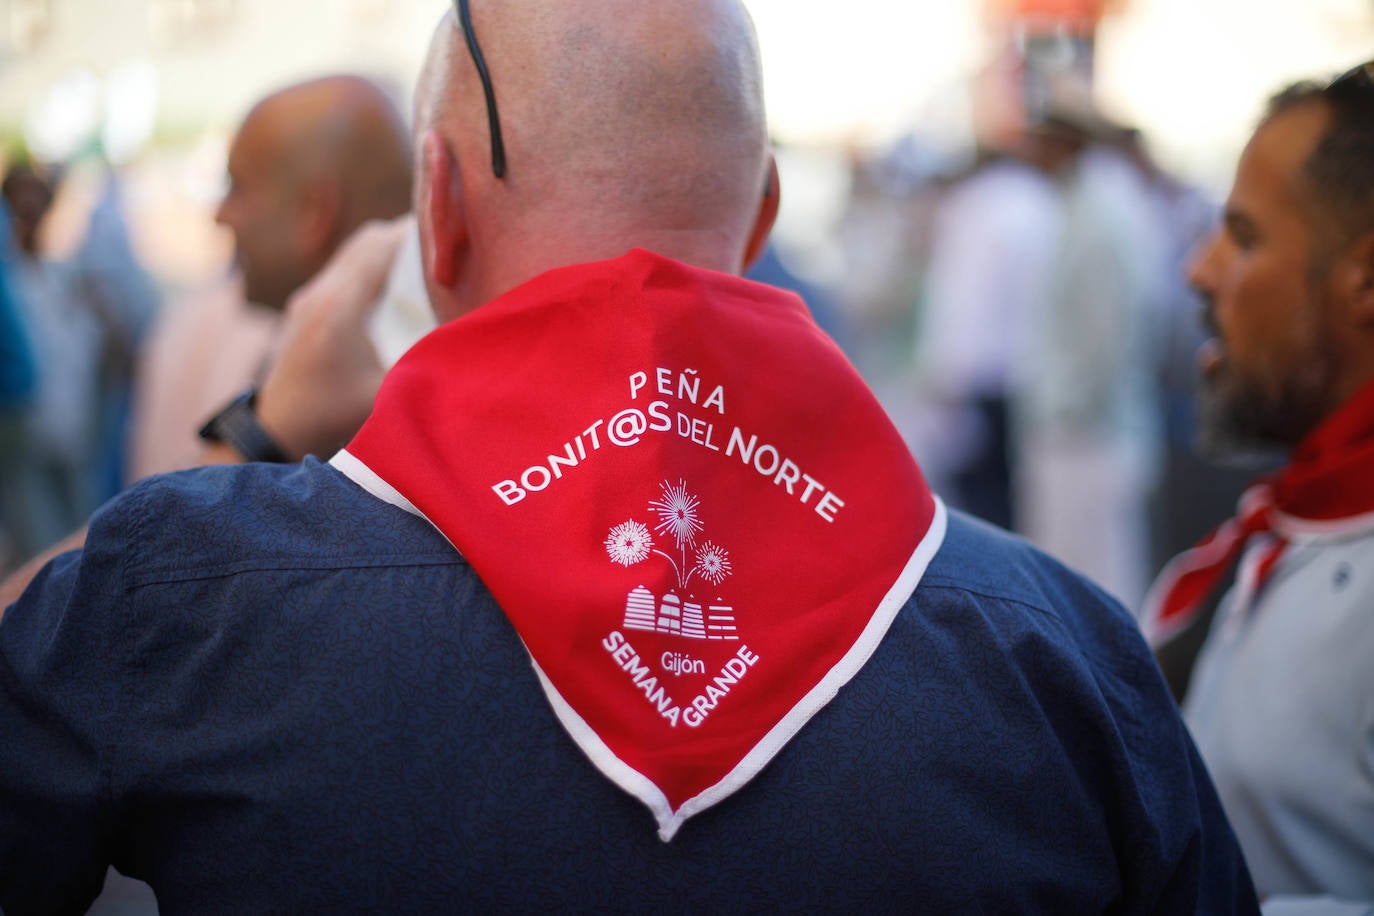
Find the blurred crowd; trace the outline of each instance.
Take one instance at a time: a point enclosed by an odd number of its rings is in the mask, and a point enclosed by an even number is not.
[[[830,287],[810,295],[814,310],[884,400],[935,488],[949,503],[1018,533],[1103,585],[1133,609],[1162,564],[1225,517],[1254,468],[1222,468],[1199,457],[1193,441],[1197,350],[1203,339],[1200,303],[1185,279],[1190,253],[1216,226],[1218,206],[1207,193],[1157,164],[1139,130],[1110,121],[1089,105],[1050,105],[1003,141],[951,159],[911,136],[884,153],[850,157],[848,197],[831,240],[840,254]],[[806,253],[791,262],[806,277]]]
[[[1108,120],[1089,105],[1048,105],[1000,141],[951,157],[912,134],[885,150],[833,155],[847,170],[843,204],[819,243],[790,242],[785,226],[751,276],[796,289],[883,399],[933,483],[950,503],[1017,532],[1101,583],[1130,607],[1138,607],[1147,584],[1165,560],[1226,516],[1249,472],[1220,469],[1198,459],[1191,439],[1199,306],[1184,280],[1189,252],[1215,224],[1217,206],[1205,193],[1157,165],[1141,132]],[[338,243],[339,230],[303,255],[300,240],[266,220],[287,197],[307,195],[305,173],[266,180],[277,159],[300,164],[310,155],[306,138],[263,139],[267,117],[247,120],[229,164],[231,185],[217,215],[236,240],[235,279],[160,309],[166,288],[138,264],[117,172],[108,168],[81,242],[62,259],[45,253],[43,225],[62,180],[62,169],[16,159],[4,178],[3,285],[3,479],[0,486],[0,565],[8,570],[84,523],[94,508],[134,478],[194,463],[194,431],[215,406],[261,373],[286,298]],[[373,127],[359,134],[359,144],[377,142]]]
[[[60,259],[48,255],[43,229],[63,180],[62,170],[22,161],[9,166],[3,180],[3,208],[0,212],[0,342],[3,353],[0,375],[0,559],[6,568],[38,552],[85,523],[94,509],[121,489],[127,478],[125,462],[136,362],[160,306],[158,283],[140,266],[132,248],[117,174],[109,172],[76,252]]]

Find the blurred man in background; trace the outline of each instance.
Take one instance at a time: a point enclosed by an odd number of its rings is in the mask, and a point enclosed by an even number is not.
[[[386,219],[405,213],[410,207],[411,158],[408,128],[390,96],[372,81],[341,74],[290,86],[262,100],[249,112],[231,146],[228,163],[229,187],[215,218],[233,234],[236,282],[213,291],[201,300],[174,310],[151,344],[142,369],[131,468],[132,479],[196,464],[202,446],[195,432],[216,409],[260,380],[278,331],[280,314],[291,294],[320,269],[347,236],[368,219]]]
[[[948,189],[935,218],[917,345],[918,388],[942,418],[935,444],[947,469],[946,496],[954,506],[1005,528],[1018,530],[1016,485],[1018,457],[1012,435],[1011,397],[1023,373],[1026,343],[1037,320],[1047,312],[1046,297],[1062,222],[1062,205],[1048,166],[1029,161],[1024,146],[1016,154],[993,154]],[[1076,154],[1077,149],[1063,154],[1066,162]]]
[[[1232,819],[1267,909],[1278,912],[1368,913],[1374,904],[1374,596],[1374,68],[1366,64],[1326,86],[1301,83],[1278,95],[1242,155],[1220,229],[1200,251],[1190,277],[1206,302],[1205,320],[1215,337],[1203,352],[1200,414],[1202,439],[1216,452],[1275,447],[1290,451],[1288,464],[1245,491],[1236,517],[1166,567],[1147,601],[1145,624],[1167,671],[1177,667],[1176,690],[1187,689],[1184,712]],[[1201,633],[1208,634],[1194,670],[1173,656]],[[1217,605],[1214,593],[1234,578]]]
[[[410,136],[402,116],[390,96],[371,80],[340,74],[286,87],[257,103],[244,120],[228,154],[229,186],[215,219],[231,231],[234,242],[234,278],[167,312],[141,359],[128,460],[129,480],[200,464],[205,452],[196,431],[218,408],[261,380],[281,328],[281,314],[290,295],[322,266],[347,236],[369,219],[394,217],[409,209],[411,169]],[[102,903],[138,898],[139,891],[112,871]]]
[[[1028,125],[1025,156],[1055,188],[1060,220],[1049,234],[1050,255],[1036,312],[1023,317],[1010,398],[1012,452],[1016,455],[1013,491],[1017,531],[1038,547],[1093,580],[1129,607],[1138,607],[1148,582],[1146,498],[1156,466],[1160,434],[1154,373],[1158,311],[1154,280],[1168,268],[1163,257],[1164,232],[1133,166],[1105,141],[1115,128],[1082,93],[1062,92]]]

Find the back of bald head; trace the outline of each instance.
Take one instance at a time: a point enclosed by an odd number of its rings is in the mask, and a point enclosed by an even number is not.
[[[486,110],[477,73],[452,16],[440,26],[421,91],[418,117],[441,132],[456,151],[470,193],[480,198],[484,187],[496,198],[491,219],[573,221],[578,233],[626,233],[692,231],[747,235],[762,196],[769,167],[760,64],[752,23],[741,4],[732,0],[474,0],[472,20],[495,87],[509,166],[505,180],[493,184]]]
[[[410,206],[413,161],[409,131],[402,115],[392,98],[377,84],[360,76],[335,75],[293,85],[262,99],[245,120],[244,132],[259,128],[276,154],[281,181],[300,184],[322,179],[336,182],[339,196],[339,241],[369,219],[389,219],[407,212]]]

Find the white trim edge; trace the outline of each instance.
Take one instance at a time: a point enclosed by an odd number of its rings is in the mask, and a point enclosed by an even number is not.
[[[946,506],[935,496],[935,511],[930,527],[852,647],[812,689],[787,713],[721,781],[693,797],[674,811],[667,797],[651,780],[621,760],[561,696],[536,663],[532,662],[548,699],[561,722],[582,751],[607,778],[647,806],[658,824],[660,840],[669,842],[687,819],[724,800],[747,784],[862,668],[881,642],[903,606],[907,603],[943,542],[949,521]]]
[[[345,449],[341,449],[327,462],[333,467],[372,495],[385,502],[398,507],[413,515],[427,519],[422,512],[398,491]]]
[[[943,542],[947,531],[948,515],[944,502],[934,495],[935,511],[930,526],[895,582],[881,601],[854,645],[811,690],[763,738],[720,782],[687,801],[665,822],[660,818],[660,838],[667,843],[686,819],[718,803],[744,786],[856,675],[872,656],[901,609],[910,598]]]
[[[1295,543],[1328,542],[1345,540],[1365,536],[1374,530],[1374,512],[1329,520],[1305,519],[1274,510],[1274,529],[1286,539]]]

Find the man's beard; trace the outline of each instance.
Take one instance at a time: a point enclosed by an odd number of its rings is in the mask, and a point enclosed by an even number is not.
[[[1239,464],[1268,460],[1278,451],[1290,450],[1318,425],[1332,406],[1329,401],[1334,385],[1335,355],[1319,340],[1297,372],[1282,379],[1278,390],[1268,390],[1251,379],[1238,375],[1228,360],[1200,379],[1197,396],[1197,447],[1201,454],[1210,459]]]

